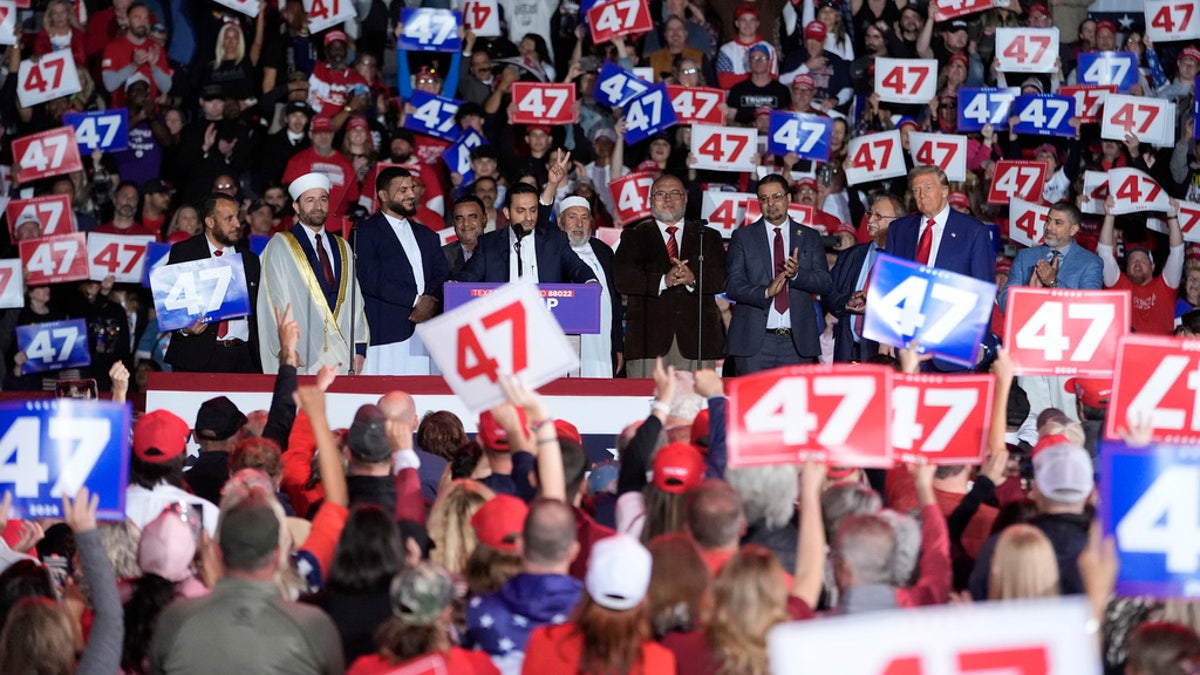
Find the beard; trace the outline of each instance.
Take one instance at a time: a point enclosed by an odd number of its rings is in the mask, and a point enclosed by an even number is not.
[[[414,216],[417,212],[416,203],[414,199],[412,207],[406,207],[404,200],[390,200],[387,207],[393,212],[407,218]]]
[[[116,206],[115,214],[118,216],[125,219],[130,219],[134,217],[136,213],[136,207],[131,205],[123,205]]]
[[[309,211],[302,211],[297,213],[297,218],[303,225],[314,228],[319,228],[325,225],[328,215],[328,211],[314,210]]]

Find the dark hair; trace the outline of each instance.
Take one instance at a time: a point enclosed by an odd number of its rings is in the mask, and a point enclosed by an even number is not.
[[[13,607],[22,599],[28,597],[41,597],[56,599],[54,586],[47,569],[32,559],[22,559],[6,568],[0,575],[0,628],[4,625]]]
[[[756,190],[766,185],[773,184],[778,184],[783,189],[786,194],[790,194],[790,188],[785,178],[779,174],[768,174],[768,175],[759,180],[757,185]]]
[[[553,65],[553,62],[549,55],[548,47],[545,38],[538,34],[534,33],[527,33],[522,36],[521,40],[528,39],[532,40],[535,46],[535,50],[541,62],[548,65]]]
[[[457,416],[448,411],[430,411],[421,419],[416,432],[416,441],[418,446],[425,451],[449,460],[454,456],[455,451],[465,443],[468,439],[461,421]]]
[[[260,470],[273,480],[278,479],[282,474],[281,451],[277,443],[271,439],[260,436],[254,436],[241,440],[229,457],[228,463],[231,476],[244,468],[250,468]]]
[[[238,206],[237,200],[230,196],[222,193],[216,193],[214,192],[207,195],[202,202],[200,212],[200,216],[203,226],[203,221],[208,218],[215,216],[215,209],[219,201],[227,201],[233,204],[236,210]]]
[[[354,593],[366,593],[387,592],[393,576],[403,567],[403,556],[399,532],[392,516],[375,504],[360,504],[353,509],[347,519],[336,547],[327,578],[327,585],[331,590]]]
[[[146,462],[135,456],[131,457],[131,466],[129,482],[151,490],[159,484],[164,482],[177,487],[183,487],[183,469],[186,453],[180,453],[179,455],[163,462]]]
[[[482,447],[476,441],[468,441],[459,447],[451,458],[450,463],[451,478],[455,480],[469,478],[474,471],[483,453]]]
[[[1038,515],[1037,505],[1031,498],[1011,502],[1001,507],[994,521],[990,534],[998,534],[1010,525],[1029,522],[1034,517]]]
[[[497,159],[497,155],[494,149],[489,145],[481,145],[472,149],[469,154],[469,158],[472,162],[478,159]]]
[[[475,102],[467,101],[461,105],[455,114],[455,119],[456,123],[460,123],[466,116],[471,116],[486,117],[486,112],[483,106]],[[479,147],[487,147],[485,146],[476,146]]]
[[[714,549],[731,544],[736,544],[742,533],[742,527],[746,522],[741,498],[737,491],[726,482],[714,479],[708,479],[686,494],[686,516],[688,529],[698,546],[707,549]]]
[[[132,187],[137,192],[140,200],[142,193],[139,183],[129,180],[121,180],[112,193],[115,194],[126,187]]]
[[[375,186],[376,191],[387,189],[391,182],[397,179],[407,177],[413,177],[413,174],[408,170],[402,167],[394,166],[388,166],[381,170],[376,177]]]
[[[518,182],[508,188],[504,202],[504,208],[511,208],[512,201],[514,196],[520,194],[532,195],[540,201],[540,190],[534,186]]]
[[[1049,211],[1056,211],[1065,214],[1070,225],[1080,225],[1082,218],[1081,210],[1073,203],[1066,201],[1061,201],[1049,207]]]
[[[473,194],[466,194],[455,199],[452,205],[451,212],[451,216],[456,207],[463,204],[474,204],[479,207],[480,212],[486,215],[486,208],[483,201]]]
[[[1014,381],[1010,389],[1007,405],[1006,416],[1006,426],[1014,428],[1020,427],[1028,416],[1031,408],[1026,392]]]
[[[585,479],[588,462],[585,448],[572,440],[559,435],[558,439],[562,457],[562,462],[566,487],[566,501],[570,504],[578,493]]]
[[[144,666],[153,637],[155,625],[162,610],[178,597],[177,585],[155,574],[145,574],[133,583],[133,594],[124,607],[124,642],[120,668],[129,673],[146,673]]]

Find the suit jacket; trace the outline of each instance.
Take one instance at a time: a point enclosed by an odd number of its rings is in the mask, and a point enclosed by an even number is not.
[[[995,282],[995,256],[987,227],[974,218],[950,209],[947,221],[942,233],[938,253],[933,266],[937,268],[966,275],[987,282]],[[921,224],[926,217],[918,213],[895,220],[890,226],[885,253],[901,258],[915,261]]]
[[[627,297],[627,321],[625,345],[625,360],[653,358],[669,353],[672,340],[677,340],[680,353],[687,359],[718,359],[724,352],[724,333],[719,311],[713,296],[725,292],[725,254],[721,234],[708,226],[704,220],[686,221],[680,237],[680,257],[687,261],[699,284],[702,276],[703,283],[694,293],[681,285],[659,292],[659,283],[672,266],[657,222],[650,218],[624,228],[614,262],[617,289]],[[697,354],[697,341],[702,338],[703,354]],[[704,258],[704,271],[700,274],[701,251]]]
[[[216,346],[217,332],[214,326],[197,335],[186,335],[176,331],[171,340],[165,358],[167,364],[194,371],[204,371],[215,350],[224,348]],[[257,305],[257,297],[261,272],[259,257],[251,251],[247,242],[243,238],[234,248],[241,255],[249,294],[251,314],[248,318],[249,332],[249,345],[255,366],[260,370],[257,322],[253,314]],[[204,232],[177,243],[170,248],[167,265],[204,259],[212,257]]]
[[[589,239],[589,243],[601,266],[607,279],[607,284],[612,306],[612,324],[610,332],[611,338],[614,374],[617,368],[616,354],[624,350],[624,323],[622,319],[622,305],[621,296],[617,289],[615,275],[614,262],[615,256],[613,250],[604,242],[597,238],[593,237]]]
[[[1076,243],[1071,243],[1063,256],[1056,275],[1058,288],[1095,290],[1103,288],[1103,264],[1099,257]],[[1006,311],[1007,296],[1009,289],[1015,286],[1029,286],[1038,260],[1050,260],[1050,247],[1043,244],[1019,252],[1014,260],[1007,283],[1000,294],[998,300],[1001,311]]]
[[[863,339],[856,343],[853,336],[853,324],[854,316],[845,309],[850,297],[856,290],[857,281],[874,242],[867,242],[841,252],[831,272],[833,283],[833,289],[829,294],[822,296],[822,305],[824,310],[838,319],[834,332],[834,343],[833,362],[863,361],[878,353],[878,342]]]
[[[443,285],[449,279],[449,266],[440,248],[440,240],[437,234],[419,223],[409,220],[419,251],[406,251],[383,213],[379,212],[361,222],[355,230],[357,257],[356,273],[364,300],[364,307],[370,332],[370,345],[390,344],[406,340],[413,335],[415,324],[408,319],[417,299],[417,285],[410,256],[415,252],[421,258],[425,294],[441,300]]]
[[[761,350],[770,309],[775,300],[766,296],[766,290],[775,276],[769,224],[762,217],[756,222],[733,232],[726,260],[726,293],[735,303],[726,341],[726,353],[732,356],[752,356]],[[797,274],[787,283],[792,340],[799,354],[806,357],[818,357],[821,351],[813,295],[829,293],[833,287],[820,234],[814,229],[797,223],[789,218],[786,224],[790,238],[789,250],[784,253],[789,257],[792,249],[799,249]]]
[[[442,251],[450,269],[450,278],[456,278],[461,271],[466,262],[464,252],[462,246],[459,242],[455,241],[442,246]]]
[[[538,226],[534,232],[539,283],[584,283],[596,280],[592,270],[572,250],[566,234],[555,228]],[[504,228],[482,235],[473,254],[455,279],[462,282],[505,283],[509,281],[510,259],[514,249],[509,240],[510,228]]]

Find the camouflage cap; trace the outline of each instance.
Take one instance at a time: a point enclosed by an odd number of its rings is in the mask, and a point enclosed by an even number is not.
[[[455,594],[454,584],[450,576],[442,567],[430,562],[423,562],[415,566],[405,569],[393,577],[390,591],[393,614],[407,624],[421,626],[431,625],[438,621],[443,611],[453,599]]]

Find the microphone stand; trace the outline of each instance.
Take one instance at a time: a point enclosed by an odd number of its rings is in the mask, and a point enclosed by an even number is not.
[[[350,333],[350,348],[351,352],[348,370],[348,375],[352,376],[356,375],[354,363],[354,358],[356,355],[355,332],[356,323],[355,306],[355,299],[357,288],[357,279],[353,277],[350,281],[350,314],[351,318]],[[350,235],[350,244],[355,271],[355,276],[357,273],[358,262],[357,257],[357,228],[359,223],[355,222],[351,228]]]
[[[704,243],[703,241],[705,225],[700,225],[697,229],[699,247],[698,251],[697,294],[697,366],[702,368],[703,356],[702,346],[703,342],[704,270]]]

